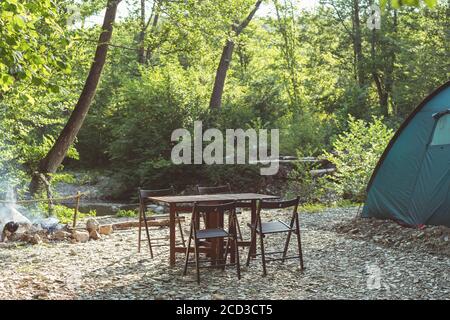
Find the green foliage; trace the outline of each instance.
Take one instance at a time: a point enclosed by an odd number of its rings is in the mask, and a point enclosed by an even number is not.
[[[304,212],[308,213],[312,213],[321,212],[330,208],[339,208],[356,207],[361,205],[361,203],[354,202],[347,200],[343,200],[335,202],[322,204],[324,203],[307,203],[303,205],[299,208],[300,213]]]
[[[179,128],[192,128],[193,121],[202,120],[206,128],[280,128],[280,148],[282,155],[293,155],[300,149],[303,156],[318,156],[322,150],[349,149],[365,168],[352,171],[345,152],[335,156],[345,175],[346,185],[317,180],[308,175],[310,169],[299,165],[292,174],[289,192],[302,194],[306,202],[329,201],[330,187],[337,188],[340,195],[359,199],[365,182],[382,146],[369,145],[370,157],[360,143],[352,147],[345,131],[359,121],[371,121],[372,116],[384,115],[383,124],[394,129],[430,91],[448,79],[448,6],[445,1],[389,1],[382,13],[382,26],[380,30],[369,31],[364,22],[369,18],[369,0],[359,1],[360,9],[362,60],[355,64],[353,11],[354,1],[333,0],[333,6],[320,3],[314,11],[299,11],[296,0],[276,1],[277,7],[272,15],[258,14],[238,38],[233,34],[232,25],[245,17],[254,5],[254,0],[188,1],[158,1],[159,19],[157,25],[150,24],[145,33],[144,46],[149,60],[144,64],[138,64],[136,50],[140,33],[139,1],[126,1],[129,17],[116,22],[106,65],[91,109],[63,167],[76,170],[98,170],[111,177],[109,197],[134,197],[137,186],[164,187],[173,184],[180,190],[192,185],[231,182],[234,188],[244,190],[264,188],[257,166],[174,166],[170,160],[172,130]],[[99,26],[89,24],[91,14],[100,13],[106,1],[5,0],[0,2],[0,176],[0,192],[13,187],[23,192],[39,161],[52,145],[68,118],[80,94],[93,54]],[[226,80],[221,111],[209,111],[208,106],[215,73],[225,41],[231,37],[236,45]],[[75,3],[81,12],[81,28],[67,28],[68,8]],[[53,178],[53,182],[74,180],[60,171]],[[361,137],[368,139],[367,129],[355,124]],[[355,78],[357,68],[364,74],[361,84]],[[382,106],[380,93],[387,93],[387,102]],[[146,1],[148,20],[152,1]],[[375,83],[375,74],[382,80],[380,88]],[[424,3],[434,7],[410,7]],[[339,134],[341,143],[331,141]],[[348,113],[354,117],[347,125]],[[87,179],[76,177],[80,184]]]
[[[136,210],[119,210],[116,215],[118,217],[137,217],[138,215],[138,211]]]
[[[403,6],[409,6],[418,7],[423,3],[427,5],[427,6],[431,8],[435,6],[439,0],[390,0],[390,2],[393,7],[397,9]],[[388,2],[389,0],[381,0],[380,2],[382,7],[384,8]]]
[[[52,214],[58,219],[60,223],[65,224],[72,224],[74,217],[74,209],[63,205],[55,204],[52,208]],[[89,217],[95,217],[96,215],[96,210],[92,210],[87,213],[83,213],[79,212],[77,214],[77,220],[83,219]],[[48,205],[47,203],[40,203],[38,207],[40,212],[43,212],[47,213],[49,212]]]
[[[70,68],[64,55],[57,55],[61,50],[67,47],[69,43],[65,37],[64,30],[61,26],[65,21],[58,11],[57,2],[48,0],[2,0],[0,6],[0,93],[7,91],[18,81],[28,81],[35,85],[47,83],[51,89],[58,91],[57,86],[49,82],[53,70],[62,70],[70,73]],[[29,99],[34,100],[31,95],[25,92]]]
[[[349,115],[348,124],[349,130],[339,135],[332,145],[334,153],[325,152],[323,156],[336,166],[337,172],[331,177],[333,189],[340,195],[347,199],[351,199],[357,201],[363,201],[365,197],[365,189],[375,166],[393,134],[393,130],[389,129],[383,122],[383,118],[373,117],[372,122],[368,123],[363,120],[358,120]]]
[[[313,176],[310,170],[318,169],[318,165],[314,163],[308,162],[296,161],[288,176],[288,182],[286,185],[284,192],[289,197],[299,196],[302,203],[313,206],[319,202],[324,202],[331,205],[333,199],[329,197],[333,196],[332,190],[327,187],[327,178],[323,176]],[[297,156],[299,159],[311,154],[311,151],[305,150],[297,150]]]

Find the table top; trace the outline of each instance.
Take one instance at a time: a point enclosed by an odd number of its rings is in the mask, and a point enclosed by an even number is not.
[[[216,194],[194,195],[172,196],[160,196],[148,197],[148,199],[159,202],[170,203],[182,203],[205,202],[228,201],[242,201],[270,199],[278,199],[279,197],[277,196],[261,194],[253,193],[230,193],[228,194]]]

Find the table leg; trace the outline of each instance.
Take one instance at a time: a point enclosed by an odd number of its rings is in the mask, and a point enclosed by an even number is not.
[[[212,261],[212,265],[213,265],[217,264],[217,260],[220,256],[221,252],[222,251],[220,247],[222,245],[223,247],[223,240],[219,239],[214,239],[214,238],[209,240],[210,242],[210,253],[209,257],[210,257]],[[219,228],[223,227],[223,217],[224,216],[219,213],[207,213],[206,216],[206,228],[208,229]]]
[[[169,259],[169,263],[170,267],[174,267],[175,265],[176,259],[175,254],[176,248],[175,250],[176,245],[176,241],[175,237],[176,227],[175,228],[176,222],[176,205],[172,203],[171,202],[170,207],[169,225],[170,231],[169,230],[170,235],[170,242]]]

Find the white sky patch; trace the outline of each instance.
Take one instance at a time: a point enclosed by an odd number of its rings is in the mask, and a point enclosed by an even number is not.
[[[132,8],[128,1],[120,1],[118,8],[116,21],[120,21],[123,20],[129,16],[131,11],[136,10],[136,8]],[[272,0],[267,3],[263,3],[257,12],[256,16],[262,17],[271,16],[275,16],[275,11],[274,6]],[[104,9],[97,14],[86,19],[85,23],[85,27],[89,27],[95,25],[102,25],[105,9]],[[319,0],[301,0],[297,1],[299,9],[311,10],[315,8],[318,4]],[[149,13],[150,8],[146,9]]]

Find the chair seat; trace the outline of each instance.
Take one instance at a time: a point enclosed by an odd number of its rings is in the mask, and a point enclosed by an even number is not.
[[[229,236],[229,235],[224,229],[218,228],[214,228],[216,229],[206,229],[197,231],[196,235],[198,239],[221,238],[225,238]]]
[[[286,224],[280,221],[276,221],[272,222],[262,223],[262,232],[263,234],[276,233],[283,232],[287,232],[291,230]],[[256,230],[259,233],[261,233],[258,226]]]

